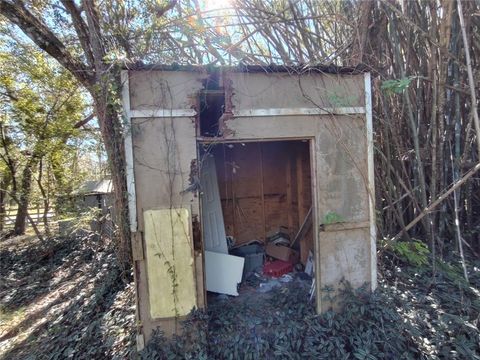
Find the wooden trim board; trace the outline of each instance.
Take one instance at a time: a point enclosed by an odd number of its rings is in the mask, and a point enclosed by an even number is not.
[[[196,111],[193,109],[154,109],[150,110],[130,110],[130,114],[131,118],[162,118],[183,117],[191,117],[196,116]]]
[[[125,157],[126,161],[126,174],[127,180],[128,202],[129,211],[130,231],[133,232],[137,232],[137,220],[136,197],[134,167],[133,142],[132,141],[132,127],[130,109],[129,75],[128,71],[124,70],[121,72],[122,92],[123,115],[125,119],[124,144]]]
[[[369,206],[370,228],[370,249],[371,265],[370,263],[371,271],[371,287],[372,291],[376,289],[377,283],[376,235],[375,193],[374,178],[375,178],[374,171],[374,158],[373,135],[372,97],[371,96],[371,77],[370,73],[365,73],[364,77],[365,91],[366,126],[367,136],[368,186]]]
[[[276,116],[295,116],[299,115],[303,116],[316,115],[337,115],[360,114],[365,114],[365,107],[332,107],[320,108],[316,108],[279,108],[259,109],[261,108],[253,109],[242,109],[233,111],[233,117],[253,117]]]

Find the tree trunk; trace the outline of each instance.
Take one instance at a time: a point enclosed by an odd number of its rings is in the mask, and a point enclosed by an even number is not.
[[[4,230],[6,210],[7,191],[8,185],[9,187],[10,179],[9,174],[3,174],[1,179],[0,182],[0,233]]]
[[[33,173],[32,171],[36,166],[38,162],[37,158],[33,155],[27,162],[23,171],[19,191],[20,193],[18,197],[18,207],[15,221],[14,232],[15,235],[21,235],[25,233],[26,227],[26,222],[28,211],[28,207],[30,202],[30,198],[32,186],[32,177]]]
[[[94,0],[82,1],[85,12],[87,23],[90,30],[89,37],[94,62],[95,76],[95,85],[88,88],[94,101],[95,108],[111,171],[115,200],[114,204],[116,217],[115,221],[118,227],[116,243],[119,262],[124,268],[128,268],[131,262],[130,233],[128,211],[128,195],[125,171],[126,163],[123,142],[123,129],[120,115],[122,110],[117,106],[119,95],[113,89],[121,89],[121,83],[119,73],[116,68],[104,62],[105,53],[105,43],[102,38],[102,32],[99,23],[99,12]]]
[[[42,182],[44,169],[43,168],[43,158],[39,163],[37,183],[43,199],[43,210],[44,208],[42,219],[43,217],[44,231],[46,237],[50,237],[51,235],[49,223],[48,215],[50,208],[50,204],[49,193],[45,189]],[[40,218],[37,214],[37,221],[38,223]],[[49,178],[47,173],[47,183],[49,182]]]
[[[130,233],[128,211],[128,193],[125,172],[126,166],[121,119],[119,118],[117,110],[110,99],[113,99],[106,94],[108,88],[106,83],[103,91],[106,96],[93,95],[97,116],[99,120],[100,128],[102,137],[108,157],[114,191],[114,197],[115,219],[113,219],[118,228],[116,236],[117,254],[121,264],[126,268],[129,266],[131,260],[130,239]]]

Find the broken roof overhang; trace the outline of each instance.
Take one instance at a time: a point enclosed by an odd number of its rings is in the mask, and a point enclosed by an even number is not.
[[[162,71],[178,71],[201,72],[213,73],[221,71],[252,73],[288,73],[292,74],[317,73],[340,74],[348,74],[352,75],[357,74],[361,74],[369,71],[367,67],[361,64],[353,67],[338,66],[333,64],[327,65],[323,64],[313,65],[279,65],[275,64],[265,65],[250,65],[242,64],[235,66],[192,65],[182,65],[175,63],[169,65],[165,64],[151,64],[149,65],[138,62],[137,63],[125,65],[124,70],[147,71],[151,70]]]

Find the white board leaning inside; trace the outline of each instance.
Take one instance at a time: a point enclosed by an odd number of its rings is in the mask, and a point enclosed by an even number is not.
[[[167,334],[177,333],[188,307],[207,307],[207,291],[211,285],[210,266],[222,266],[223,261],[212,262],[210,253],[232,256],[222,239],[226,237],[233,240],[236,247],[255,241],[262,248],[279,228],[292,240],[302,234],[291,248],[300,267],[306,264],[309,252],[313,253],[316,287],[315,300],[318,313],[335,305],[322,300],[321,289],[326,286],[337,288],[342,278],[357,287],[367,282],[372,290],[376,287],[375,229],[372,126],[370,75],[360,69],[329,66],[294,67],[282,66],[199,67],[154,65],[129,68],[122,72],[124,113],[129,129],[125,134],[129,204],[137,299],[137,328],[139,345],[148,342],[154,329],[159,327]],[[201,172],[210,169],[209,177]],[[163,255],[163,266],[158,260]],[[246,257],[243,266],[249,266]]]

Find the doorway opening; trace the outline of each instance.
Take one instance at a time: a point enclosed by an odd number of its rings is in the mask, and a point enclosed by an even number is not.
[[[204,253],[207,297],[209,303],[214,302],[220,296],[242,296],[262,293],[286,283],[302,281],[305,286],[311,287],[314,274],[314,240],[312,221],[312,183],[310,150],[311,140],[306,139],[276,141],[204,143],[199,144],[202,235]]]

